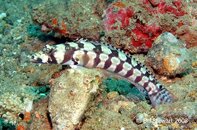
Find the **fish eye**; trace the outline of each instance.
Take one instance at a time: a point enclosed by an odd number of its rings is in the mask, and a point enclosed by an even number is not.
[[[161,85],[158,86],[159,89],[163,89],[163,86]]]
[[[32,54],[31,59],[34,59],[36,57],[33,55]]]

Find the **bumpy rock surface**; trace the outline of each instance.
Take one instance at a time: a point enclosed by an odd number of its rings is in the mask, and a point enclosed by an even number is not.
[[[184,43],[176,38],[173,34],[167,32],[162,34],[155,40],[155,41],[153,46],[148,53],[148,57],[147,62],[150,66],[160,74],[168,76],[173,76],[187,72],[187,71],[191,66],[191,61],[190,54],[186,47]]]
[[[53,127],[56,130],[70,130],[74,129],[74,125],[77,125],[80,121],[84,113],[88,106],[89,101],[90,101],[92,96],[96,93],[99,86],[99,79],[102,75],[98,71],[94,70],[84,69],[80,68],[82,69],[70,69],[68,70],[58,78],[53,81],[52,82],[50,95],[49,104],[49,110],[52,121]]]
[[[98,0],[94,1],[90,0],[69,0],[67,1],[59,1],[57,2],[55,1],[51,3],[49,2],[44,2],[38,6],[34,8],[32,14],[33,20],[42,25],[42,31],[51,30],[53,30],[63,36],[69,37],[75,39],[79,37],[88,38],[92,39],[99,40],[100,34],[103,30],[101,24],[101,17],[103,10],[105,6],[105,2],[103,1]]]

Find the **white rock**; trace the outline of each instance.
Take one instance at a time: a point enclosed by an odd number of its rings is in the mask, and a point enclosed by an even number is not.
[[[84,113],[87,108],[91,98],[97,91],[96,90],[98,89],[99,85],[98,80],[97,82],[99,76],[100,78],[102,75],[99,71],[82,68],[80,69],[69,69],[63,74],[58,78],[56,78],[52,84],[51,89],[49,103],[49,107],[48,107],[52,121],[54,130],[74,130],[75,125],[79,123]]]

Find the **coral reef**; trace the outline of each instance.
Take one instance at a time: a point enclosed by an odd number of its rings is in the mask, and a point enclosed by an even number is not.
[[[151,48],[154,41],[160,34],[167,31],[175,34],[183,40],[187,41],[189,47],[195,46],[195,35],[196,31],[191,31],[191,28],[187,33],[183,33],[184,27],[181,26],[188,26],[192,24],[192,19],[196,16],[191,17],[189,9],[187,7],[188,3],[181,0],[173,1],[175,0],[164,1],[166,0],[159,1],[137,0],[131,1],[127,0],[108,2],[98,0],[94,2],[86,0],[82,1],[74,1],[62,2],[60,6],[56,3],[52,5],[44,3],[39,6],[34,8],[32,15],[34,20],[41,25],[42,31],[47,33],[52,31],[61,36],[70,38],[75,39],[80,37],[97,40],[100,40],[100,38],[105,42],[113,44],[117,47],[123,49],[132,53],[147,52]],[[54,12],[52,9],[57,7],[59,9]],[[73,10],[73,8],[78,8],[77,10]],[[189,40],[189,38],[193,38],[194,40]],[[83,3],[89,3],[84,5]],[[77,15],[79,17],[74,17]]]
[[[184,25],[188,23],[187,18],[189,18],[184,1],[179,0],[175,1],[168,1],[168,2],[164,0],[160,1],[156,1],[142,0],[138,1],[134,0],[134,1],[123,0],[121,1],[115,1],[111,3],[105,11],[105,17],[103,21],[105,28],[105,40],[119,47],[129,51],[133,53],[140,52],[147,52],[150,47],[151,49],[153,41],[163,32],[168,31],[175,34],[177,29]],[[117,35],[121,36],[121,38],[118,38]]]

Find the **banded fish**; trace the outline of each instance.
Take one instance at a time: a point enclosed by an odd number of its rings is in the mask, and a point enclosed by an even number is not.
[[[129,81],[139,89],[144,90],[148,93],[152,106],[155,107],[160,104],[173,102],[173,97],[171,93],[161,84],[157,80],[150,72],[146,67],[137,61],[131,55],[124,52],[118,49],[111,45],[104,43],[97,42],[80,39],[74,42],[68,42],[60,44],[54,45],[46,45],[40,52],[36,53],[31,56],[31,61],[35,63],[52,64],[73,65],[82,66],[88,68],[100,68],[117,74],[125,78]]]

